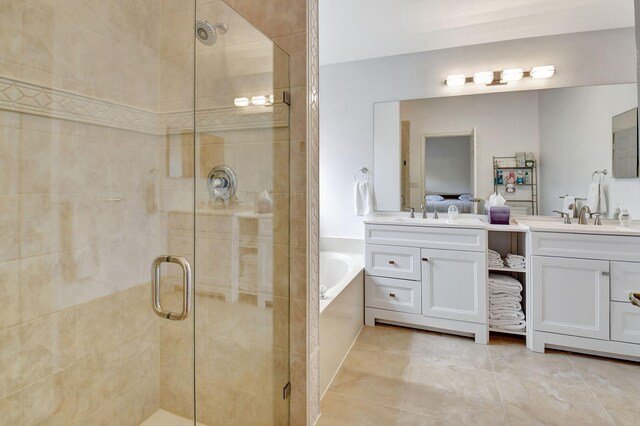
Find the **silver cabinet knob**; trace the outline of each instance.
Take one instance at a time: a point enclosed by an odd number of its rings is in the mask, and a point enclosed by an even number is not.
[[[393,298],[397,297],[396,296],[395,293],[389,293],[389,296]]]
[[[387,262],[391,265],[395,265],[396,264],[394,260],[390,260]]]
[[[629,295],[629,299],[632,304],[638,307],[640,307],[640,293],[634,292],[636,293],[632,292]]]

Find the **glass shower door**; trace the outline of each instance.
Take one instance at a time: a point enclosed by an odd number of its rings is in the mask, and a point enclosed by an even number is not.
[[[283,51],[224,2],[197,1],[196,16],[199,29],[196,42],[195,131],[195,184],[196,194],[195,227],[196,267],[195,284],[196,332],[195,336],[197,421],[209,425],[287,425],[289,417],[288,385],[289,378],[289,58]]]

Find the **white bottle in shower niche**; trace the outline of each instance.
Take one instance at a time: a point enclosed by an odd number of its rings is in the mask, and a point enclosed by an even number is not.
[[[269,192],[265,188],[258,196],[256,202],[258,213],[262,214],[271,213],[273,209],[273,201]]]

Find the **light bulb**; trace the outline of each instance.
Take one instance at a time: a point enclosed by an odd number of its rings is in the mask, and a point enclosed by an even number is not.
[[[506,69],[502,71],[501,76],[501,81],[504,82],[517,81],[522,79],[524,74],[524,70],[521,68],[514,68],[512,69]]]
[[[249,105],[250,104],[250,100],[246,97],[243,97],[239,98],[235,98],[234,101],[234,105],[237,107],[245,107]]]
[[[450,87],[462,86],[465,84],[466,80],[466,76],[464,74],[460,74],[456,75],[448,75],[445,81],[445,84]]]
[[[530,71],[530,76],[535,79],[549,78],[553,76],[554,75],[556,71],[555,66],[551,65],[547,65],[545,66],[539,66],[532,68],[531,73]]]
[[[266,97],[261,95],[262,96],[253,96],[251,99],[251,104],[257,106],[263,106],[266,104],[267,100],[267,98]]]
[[[476,72],[473,79],[475,84],[480,85],[487,85],[492,83],[494,78],[494,73],[491,71],[485,71],[481,72]]]

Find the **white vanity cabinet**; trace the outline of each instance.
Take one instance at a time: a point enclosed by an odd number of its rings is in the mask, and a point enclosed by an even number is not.
[[[487,323],[487,269],[486,258],[487,242],[486,231],[480,223],[478,227],[435,226],[374,224],[366,224],[365,251],[365,324],[374,326],[376,321],[474,335],[477,342],[487,343],[489,333]]]
[[[609,310],[610,306],[609,293],[609,262],[605,261],[534,256],[532,260],[534,300],[534,310],[533,321],[535,330],[607,340],[609,339]]]
[[[423,315],[428,316],[480,323],[486,323],[487,278],[486,258],[485,253],[427,249],[422,249],[422,276],[423,292],[422,297]]]
[[[533,350],[543,353],[547,346],[552,346],[608,355],[640,358],[640,308],[631,304],[628,296],[631,291],[640,291],[640,237],[590,234],[575,234],[555,232],[531,232],[530,237],[532,253],[531,266],[532,270]]]

